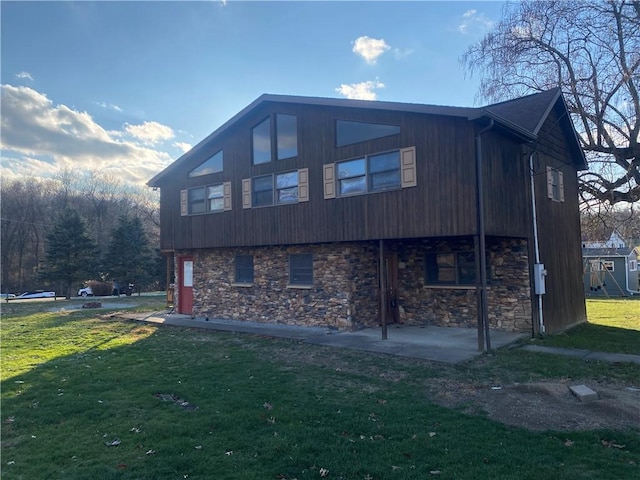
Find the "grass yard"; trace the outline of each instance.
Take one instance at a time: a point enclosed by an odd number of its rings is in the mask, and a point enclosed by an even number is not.
[[[640,355],[640,297],[619,299],[586,299],[588,322],[563,333],[546,337],[542,340],[535,340],[539,344],[569,348],[575,348]]]
[[[184,328],[155,326],[100,317],[93,311],[46,312],[47,307],[17,303],[4,305],[1,323],[2,479],[62,478],[67,479],[364,479],[625,479],[640,478],[640,430],[532,431],[503,425],[482,415],[435,405],[428,396],[429,386],[436,381],[470,381],[488,385],[542,379],[588,378],[613,380],[640,387],[638,365],[594,363],[509,349],[455,366],[265,338]],[[128,298],[134,308],[162,309],[162,298],[148,301],[144,307]]]

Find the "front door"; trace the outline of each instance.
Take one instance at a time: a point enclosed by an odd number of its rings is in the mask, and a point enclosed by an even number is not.
[[[398,261],[397,252],[389,251],[384,253],[384,259],[386,294],[386,324],[398,323],[399,319],[398,276]]]
[[[178,313],[191,315],[193,310],[193,257],[179,257],[179,285],[178,308]]]

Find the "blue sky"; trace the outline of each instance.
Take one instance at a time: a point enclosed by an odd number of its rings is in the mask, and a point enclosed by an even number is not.
[[[100,171],[123,181],[141,185],[263,93],[363,99],[474,107],[478,78],[466,78],[458,60],[467,46],[479,40],[500,18],[503,2],[243,2],[230,0],[199,2],[1,2],[2,176],[52,176],[65,167],[79,172]]]

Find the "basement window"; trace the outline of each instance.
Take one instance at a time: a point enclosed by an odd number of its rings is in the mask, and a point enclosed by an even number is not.
[[[302,286],[313,285],[313,259],[312,254],[308,253],[302,254],[289,254],[289,284]]]
[[[242,284],[252,284],[254,281],[254,264],[252,255],[236,255],[235,260],[235,282]]]
[[[462,251],[458,252],[425,253],[425,284],[430,285],[476,285],[476,272],[475,255],[473,251]],[[491,270],[487,259],[487,280],[490,281],[491,277]]]

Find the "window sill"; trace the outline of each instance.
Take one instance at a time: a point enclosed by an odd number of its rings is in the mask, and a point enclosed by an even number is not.
[[[285,287],[288,289],[304,289],[308,290],[313,288],[313,285],[306,285],[294,284],[290,284]]]
[[[254,283],[245,283],[240,282],[236,283],[232,283],[231,286],[234,287],[239,287],[244,288],[253,287],[254,285]]]

